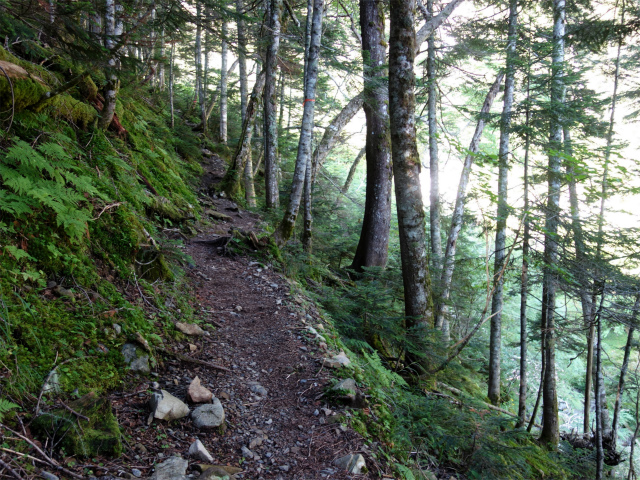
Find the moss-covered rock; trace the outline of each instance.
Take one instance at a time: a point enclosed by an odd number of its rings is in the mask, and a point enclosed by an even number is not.
[[[32,425],[34,432],[40,436],[49,438],[55,443],[59,443],[64,450],[66,454],[87,457],[102,455],[117,457],[123,453],[120,430],[116,419],[112,412],[110,401],[104,397],[99,397],[92,392],[69,404],[70,408],[89,419],[88,421],[77,416],[65,409],[43,414],[36,418]]]

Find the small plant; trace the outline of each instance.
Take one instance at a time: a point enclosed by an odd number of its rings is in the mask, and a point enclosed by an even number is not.
[[[13,410],[19,408],[19,405],[2,398],[0,398],[0,422],[4,421],[4,416],[9,413]]]

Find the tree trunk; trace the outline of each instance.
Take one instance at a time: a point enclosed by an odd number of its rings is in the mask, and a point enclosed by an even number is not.
[[[250,151],[246,158],[244,170],[245,199],[249,207],[256,207],[256,197],[254,181],[254,177],[251,152]]]
[[[528,68],[527,75],[527,100],[525,110],[525,124],[527,128],[525,136],[525,149],[524,162],[523,209],[524,213],[523,217],[524,229],[523,236],[521,282],[520,299],[520,361],[519,363],[520,371],[518,413],[518,420],[516,424],[516,428],[524,427],[526,420],[527,378],[528,374],[527,363],[528,338],[527,333],[527,308],[529,288],[528,270],[529,266],[530,235],[529,206],[529,169],[530,135],[529,129],[531,113],[530,110],[530,68]]]
[[[304,93],[305,99],[303,103],[303,115],[295,168],[292,181],[289,203],[282,220],[274,234],[274,239],[279,246],[284,245],[292,235],[298,212],[306,175],[306,169],[311,163],[311,143],[312,139],[318,66],[322,28],[322,21],[324,5],[323,0],[314,0],[310,48],[306,63],[306,73]],[[267,158],[265,151],[265,159]]]
[[[257,76],[247,108],[245,121],[243,123],[242,131],[234,157],[221,183],[224,191],[231,199],[236,199],[240,193],[240,188],[241,173],[251,154],[251,142],[253,131],[253,123],[256,116],[258,103],[264,89],[266,77],[264,71]]]
[[[601,296],[600,305],[597,314],[597,335],[596,358],[596,376],[595,391],[596,417],[596,480],[602,480],[603,476],[604,463],[603,432],[604,427],[603,422],[603,396],[601,395],[604,385],[604,380],[602,372],[602,308],[604,301],[604,287]]]
[[[223,20],[222,25],[222,35],[221,58],[221,69],[220,92],[220,111],[219,134],[219,142],[225,145],[227,144],[227,83],[228,76],[227,75],[227,49],[228,23]]]
[[[555,358],[556,333],[555,328],[555,306],[557,282],[556,275],[556,267],[558,260],[558,230],[560,210],[561,168],[561,158],[559,154],[562,146],[562,118],[559,111],[564,104],[565,91],[564,82],[564,70],[565,0],[553,0],[554,21],[552,53],[551,104],[554,109],[551,113],[550,128],[548,175],[548,195],[545,216],[542,316],[542,324],[545,331],[545,341],[546,369],[543,390],[543,425],[540,440],[555,448],[559,441],[559,428],[556,381]]]
[[[415,85],[414,64],[416,49],[414,22],[415,5],[413,0],[391,0],[390,5],[389,93],[390,131],[392,147],[392,159],[396,198],[404,292],[406,322],[409,329],[423,330],[429,326],[430,302],[426,248],[425,217],[419,176],[421,167],[416,144],[415,105],[414,89]],[[421,337],[422,332],[418,331],[414,333]]]
[[[105,71],[106,83],[104,91],[104,103],[98,125],[103,130],[107,130],[111,123],[115,112],[118,83],[118,78],[115,73],[118,67],[118,62],[115,51],[116,43],[116,9],[115,0],[105,0],[105,46],[110,53],[110,57],[108,63],[108,67]]]
[[[269,0],[267,15],[269,20],[267,29],[268,41],[265,64],[265,72],[266,76],[264,94],[264,133],[265,183],[266,209],[276,208],[279,204],[277,153],[278,142],[277,137],[276,106],[276,89],[277,57],[280,40],[282,0]]]
[[[163,26],[160,38],[160,60],[158,68],[158,85],[159,91],[163,92],[165,87],[165,49],[166,51],[165,42],[165,30]]]
[[[201,122],[203,126],[203,130],[206,134],[207,128],[206,109],[204,91],[202,65],[202,48],[201,43],[202,39],[201,16],[201,4],[197,1],[196,26],[195,51],[196,75],[196,88],[200,113]]]
[[[364,108],[367,126],[366,143],[366,155],[367,175],[365,208],[360,237],[354,258],[350,268],[361,272],[363,267],[385,267],[387,262],[391,209],[392,171],[389,130],[388,98],[388,86],[385,80],[387,72],[381,67],[386,61],[385,23],[383,6],[378,0],[360,0],[360,16],[364,77]]]
[[[172,130],[175,126],[174,109],[174,68],[175,46],[175,41],[173,41],[171,48],[171,53],[169,69],[169,101],[170,105],[171,125]]]
[[[243,124],[246,118],[248,90],[246,51],[247,46],[246,29],[246,23],[243,17],[244,11],[243,0],[236,0],[237,25],[238,47],[239,75],[240,85],[241,117]]]
[[[441,267],[442,256],[441,233],[440,204],[439,183],[439,165],[437,131],[437,115],[436,111],[437,101],[435,36],[432,32],[428,39],[427,54],[428,104],[428,112],[430,175],[430,240],[431,264],[434,272],[441,272]],[[430,19],[433,17],[433,0],[427,0],[427,13]]]
[[[361,160],[365,155],[366,151],[366,147],[364,147],[359,152],[351,166],[346,179],[344,185],[341,190],[341,194],[346,194],[348,191],[355,175],[358,166]]]
[[[303,250],[310,255],[312,248],[312,219],[311,200],[312,186],[311,182],[312,164],[311,155],[309,155],[306,166],[304,182],[303,200],[304,210],[303,233],[302,238]],[[313,0],[307,0],[307,13],[306,24],[305,47],[305,59],[309,58],[309,53],[311,45],[311,40],[313,13]],[[284,72],[281,68],[280,79],[280,112],[278,125],[280,130],[283,119],[284,93]],[[308,73],[308,62],[304,61],[304,73],[303,77],[306,85]]]
[[[509,215],[508,194],[508,181],[510,146],[509,140],[514,91],[518,10],[518,0],[510,0],[510,6],[506,62],[505,87],[503,109],[501,117],[499,151],[498,155],[499,163],[498,196],[494,261],[494,275],[495,287],[492,300],[490,332],[488,397],[493,405],[500,404],[501,370],[501,340],[504,278],[503,272],[506,254],[507,220]]]
[[[450,16],[454,9],[458,7],[464,0],[451,0],[441,11],[439,15],[426,22],[419,30],[416,34],[415,45],[417,55],[418,50],[424,41]]]
[[[322,138],[313,152],[313,165],[312,180],[314,184],[318,172],[322,167],[326,158],[331,150],[336,144],[343,129],[362,107],[364,102],[364,94],[361,92],[350,100],[330,123],[325,130]]]
[[[633,344],[633,336],[635,331],[634,327],[629,327],[627,341],[625,347],[623,362],[620,371],[618,386],[616,393],[616,398],[614,408],[612,427],[611,446],[614,451],[617,447],[617,434],[620,412],[624,390],[626,373],[628,369],[629,358],[631,349]],[[632,314],[632,324],[636,324],[640,307],[640,294],[636,296]]]
[[[501,72],[489,90],[485,99],[474,134],[469,147],[469,152],[465,158],[457,192],[455,205],[453,213],[444,256],[440,282],[440,294],[437,300],[435,327],[441,326],[446,312],[446,304],[450,295],[451,284],[455,263],[455,256],[457,240],[461,229],[466,199],[466,192],[472,167],[485,124],[486,119],[495,98],[498,93],[504,76]]]

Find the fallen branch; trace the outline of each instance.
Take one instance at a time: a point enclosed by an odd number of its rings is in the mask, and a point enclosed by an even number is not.
[[[0,466],[1,466],[8,471],[16,478],[19,480],[23,479],[22,478],[21,476],[6,463],[2,460],[0,458]]]
[[[108,205],[106,205],[98,215],[98,216],[92,219],[92,221],[94,221],[100,218],[100,217],[105,211],[119,206],[123,204],[125,202],[118,202]]]
[[[166,354],[174,357],[182,361],[199,365],[205,366],[219,370],[227,372],[232,372],[228,368],[224,367],[208,362],[200,360],[178,353],[159,347],[155,349]]]

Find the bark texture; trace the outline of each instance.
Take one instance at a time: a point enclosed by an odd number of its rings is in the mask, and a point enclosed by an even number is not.
[[[277,71],[277,57],[280,41],[282,0],[270,0],[268,7],[268,26],[266,30],[268,38],[265,63],[265,79],[263,116],[264,120],[264,134],[265,192],[267,209],[272,209],[279,205],[277,153],[278,144],[277,139],[277,116],[276,93]]]
[[[404,291],[405,311],[407,318],[407,327],[419,330],[429,326],[430,293],[428,279],[426,247],[425,219],[419,175],[421,166],[416,143],[415,106],[414,89],[415,85],[414,66],[416,47],[414,24],[415,5],[413,0],[390,0],[389,101],[393,172],[395,179],[395,187]]]
[[[101,129],[106,130],[110,125],[113,119],[115,113],[118,84],[118,78],[115,72],[118,67],[118,62],[115,51],[116,43],[116,9],[115,0],[105,0],[105,15],[104,19],[105,35],[105,47],[111,52],[111,56],[108,62],[108,66],[105,72],[106,82],[104,93],[104,104],[98,125]]]
[[[439,178],[439,166],[437,132],[437,111],[436,59],[435,36],[432,32],[428,39],[427,55],[428,103],[428,115],[430,172],[430,240],[431,264],[434,272],[440,272],[442,257],[440,207]],[[428,17],[433,18],[433,0],[428,0],[426,8]]]
[[[360,19],[364,75],[364,108],[367,126],[366,143],[366,155],[367,175],[365,208],[360,237],[356,252],[350,268],[360,272],[363,267],[383,267],[387,264],[391,208],[392,170],[389,128],[387,71],[385,67],[386,59],[385,24],[383,5],[378,0],[360,0]]]
[[[292,181],[289,203],[278,228],[274,233],[274,239],[278,245],[284,245],[292,235],[299,209],[302,194],[305,182],[306,170],[311,164],[311,141],[312,141],[318,66],[322,29],[322,21],[324,6],[323,0],[313,0],[313,14],[309,52],[306,64],[306,76],[305,81],[302,124],[298,146],[295,168]]]
[[[247,40],[246,35],[246,23],[243,17],[244,11],[243,0],[236,0],[236,7],[237,19],[236,24],[237,28],[238,46],[239,77],[240,83],[241,116],[243,124],[246,118],[246,114],[248,98],[247,66],[246,57]]]
[[[560,112],[564,104],[565,91],[563,66],[564,62],[565,8],[565,0],[553,0],[554,21],[552,55],[551,102],[552,111],[551,115],[549,148],[551,152],[548,163],[548,192],[545,219],[542,314],[541,326],[545,333],[545,344],[546,368],[543,389],[543,420],[540,440],[555,448],[559,441],[559,426],[557,396],[555,355],[556,338],[555,323],[555,308],[557,281],[555,270],[558,260],[558,240],[557,235],[560,215],[561,159],[558,153],[562,147],[562,120]]]
[[[518,10],[518,0],[510,0],[510,6],[506,60],[505,90],[500,127],[500,135],[498,159],[499,163],[498,198],[494,261],[494,279],[495,287],[492,299],[490,334],[489,363],[488,396],[492,404],[496,405],[500,404],[501,370],[501,343],[502,321],[504,275],[500,274],[504,268],[506,253],[507,222],[509,214],[508,195],[508,182],[510,147],[509,140],[514,91]]]
[[[221,143],[226,145],[227,141],[227,115],[228,117],[227,106],[228,101],[227,94],[227,89],[228,79],[227,68],[228,46],[227,40],[228,32],[228,23],[223,20],[222,27],[221,63],[220,97],[220,110],[219,133],[219,140]]]

